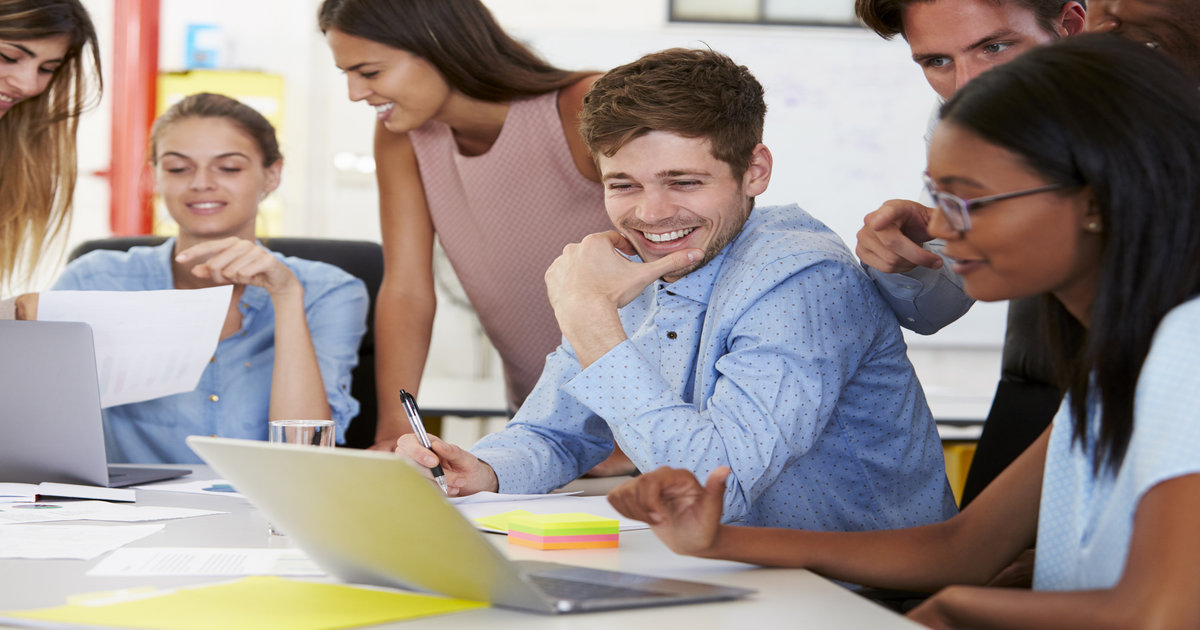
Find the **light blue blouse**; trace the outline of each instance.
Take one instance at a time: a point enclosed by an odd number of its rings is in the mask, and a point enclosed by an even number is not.
[[[1134,428],[1124,461],[1114,476],[1112,468],[1103,469],[1099,476],[1093,475],[1092,456],[1099,424],[1098,409],[1090,415],[1087,448],[1073,441],[1069,404],[1065,401],[1055,418],[1048,448],[1042,488],[1037,541],[1034,588],[1041,590],[1075,590],[1105,588],[1115,585],[1123,573],[1138,504],[1144,494],[1156,484],[1177,477],[1200,472],[1200,299],[1194,299],[1173,309],[1161,323],[1139,377],[1135,397]]]
[[[194,434],[266,440],[274,356],[274,312],[269,294],[263,288],[248,286],[241,300],[242,330],[221,341],[195,390],[153,400],[112,407],[104,410],[105,438],[109,461],[140,463],[200,463],[200,459],[186,446],[185,437]],[[363,282],[333,265],[274,254],[294,273],[304,287],[307,321],[337,432],[337,442],[343,442],[345,429],[360,408],[350,393],[351,371],[357,364],[357,352],[365,327],[368,299]],[[157,290],[174,288],[170,264],[175,239],[170,239],[158,247],[132,247],[128,252],[94,251],[71,262],[52,288],[56,290]]]

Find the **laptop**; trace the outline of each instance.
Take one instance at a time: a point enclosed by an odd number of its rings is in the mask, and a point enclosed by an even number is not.
[[[322,568],[346,582],[406,588],[545,614],[585,612],[733,599],[750,594],[751,590],[550,563],[509,560],[445,499],[440,490],[404,460],[390,453],[267,443],[247,440],[190,436],[187,444],[256,506]]]
[[[0,321],[0,348],[4,351],[0,364],[0,482],[56,482],[111,487],[121,487],[180,477],[192,471],[180,468],[155,468],[140,466],[111,466],[107,464],[94,345],[90,325],[73,322],[8,321]]]

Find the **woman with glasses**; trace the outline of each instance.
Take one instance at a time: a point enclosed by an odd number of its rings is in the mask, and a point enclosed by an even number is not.
[[[14,278],[27,278],[44,249],[62,229],[71,208],[76,174],[76,133],[81,113],[99,99],[100,67],[97,38],[91,19],[79,0],[0,0],[0,191],[0,296]],[[21,317],[23,302],[0,300],[0,320]]]
[[[1200,96],[1187,76],[1148,48],[1107,35],[1077,37],[1027,54],[972,81],[947,102],[930,147],[928,181],[940,210],[930,218],[930,233],[947,241],[946,251],[970,296],[989,301],[1042,294],[1054,319],[1082,323],[1083,340],[1064,339],[1059,329],[1046,331],[1067,396],[1051,427],[960,514],[940,524],[892,531],[841,533],[736,527],[719,523],[726,469],[713,470],[704,487],[688,472],[663,468],[619,487],[609,498],[623,514],[650,522],[661,539],[678,552],[768,565],[805,567],[836,579],[880,587],[937,592],[909,615],[932,628],[1200,628],[1200,535],[1200,329],[1200,224]],[[989,588],[984,585],[1036,541],[1033,590]]]

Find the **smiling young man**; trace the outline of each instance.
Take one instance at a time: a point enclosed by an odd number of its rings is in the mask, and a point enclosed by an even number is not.
[[[592,235],[567,248],[546,274],[548,293],[565,341],[549,358],[537,386],[505,430],[484,438],[469,451],[434,439],[432,454],[406,435],[396,450],[425,468],[441,463],[452,495],[488,490],[518,493],[548,492],[576,478],[619,444],[641,471],[670,464],[703,475],[723,464],[734,469],[725,501],[725,519],[751,525],[830,530],[863,530],[893,528],[940,521],[956,512],[945,476],[940,442],[896,322],[851,253],[834,233],[795,205],[754,208],[754,198],[766,189],[772,172],[772,154],[761,142],[765,110],[762,87],[744,67],[713,51],[675,49],[649,55],[610,72],[596,82],[585,100],[580,126],[603,179],[607,212],[616,230]]]

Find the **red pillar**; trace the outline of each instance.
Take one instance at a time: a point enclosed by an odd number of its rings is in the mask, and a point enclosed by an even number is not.
[[[150,127],[155,116],[158,58],[159,0],[114,0],[114,53],[111,59],[112,77],[109,92],[112,100],[111,179],[110,223],[114,235],[150,234],[152,228],[151,185],[142,175],[147,163],[146,154]]]

